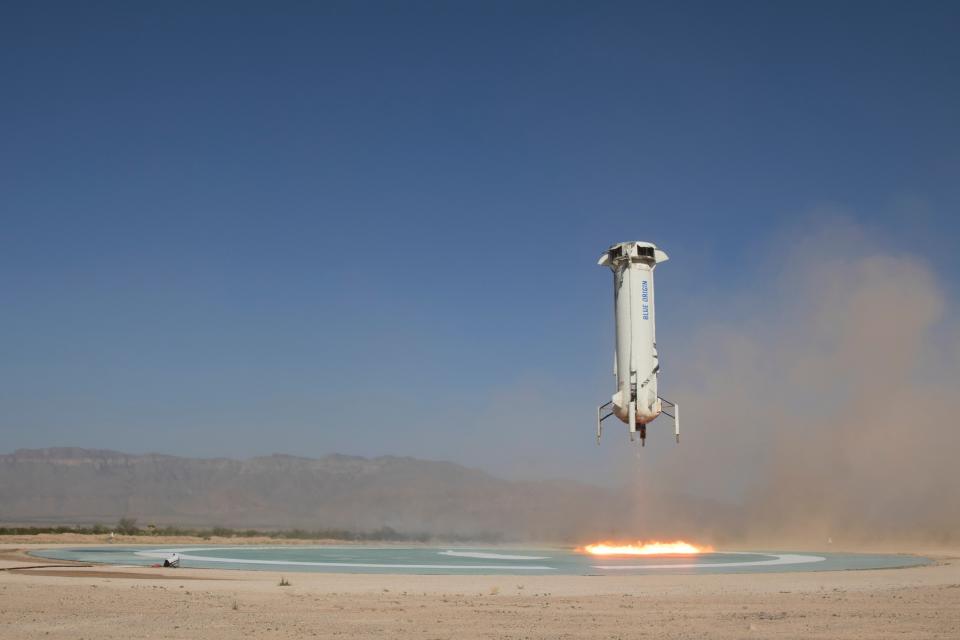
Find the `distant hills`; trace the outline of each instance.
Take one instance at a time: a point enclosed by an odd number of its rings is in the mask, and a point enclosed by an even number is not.
[[[317,459],[276,455],[237,460],[223,458],[203,459],[154,454],[134,455],[114,451],[73,448],[45,448],[0,455],[0,523],[41,524],[110,524],[121,518],[137,518],[141,524],[272,529],[306,528],[368,531],[387,526],[400,532],[458,536],[493,535],[509,539],[564,541],[581,537],[624,533],[631,517],[630,501],[620,491],[568,481],[511,481],[449,462],[387,456],[372,459],[334,454]]]

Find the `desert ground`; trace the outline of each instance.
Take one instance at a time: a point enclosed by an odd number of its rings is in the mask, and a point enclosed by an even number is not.
[[[289,573],[194,569],[125,568],[75,565],[30,557],[26,551],[67,543],[73,546],[88,540],[33,537],[0,541],[0,638],[90,639],[129,638],[334,638],[367,637],[440,639],[485,638],[859,638],[960,638],[960,554],[941,550],[925,554],[937,560],[932,566],[888,570],[692,576],[434,576]],[[190,540],[166,539],[157,543],[186,542]],[[282,577],[292,584],[280,587]]]

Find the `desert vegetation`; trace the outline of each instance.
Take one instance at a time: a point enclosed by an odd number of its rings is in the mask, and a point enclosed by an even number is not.
[[[358,531],[336,528],[264,530],[249,528],[244,529],[221,526],[202,528],[149,524],[141,526],[135,518],[122,518],[113,524],[35,526],[31,525],[19,526],[0,525],[0,535],[17,536],[51,534],[106,535],[113,533],[126,536],[151,537],[168,537],[175,536],[207,538],[253,538],[260,537],[297,540],[333,540],[355,542],[411,542],[424,543],[432,541],[453,542],[478,542],[498,543],[503,537],[495,533],[483,533],[469,537],[456,534],[442,535],[402,532],[386,526],[366,531]]]

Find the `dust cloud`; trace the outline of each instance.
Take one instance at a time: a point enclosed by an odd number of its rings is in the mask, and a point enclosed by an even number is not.
[[[737,307],[712,316],[736,321],[705,321],[673,364],[677,394],[683,410],[684,442],[674,450],[634,464],[635,532],[674,538],[681,534],[722,543],[751,542],[856,545],[913,543],[946,544],[960,540],[960,336],[950,297],[922,256],[909,249],[883,247],[852,227],[841,225],[802,242],[792,241],[788,250],[771,260],[779,271],[770,285],[726,300]]]

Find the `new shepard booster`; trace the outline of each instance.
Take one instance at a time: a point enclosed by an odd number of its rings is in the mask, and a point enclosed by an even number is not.
[[[669,259],[667,254],[651,243],[635,241],[614,244],[600,258],[597,264],[609,267],[613,273],[616,333],[616,346],[614,356],[614,373],[618,387],[609,402],[599,407],[597,417],[597,440],[599,445],[602,429],[602,421],[614,415],[628,425],[631,441],[639,431],[641,443],[645,445],[646,425],[663,413],[673,419],[676,438],[679,443],[678,406],[659,396],[657,387],[659,367],[655,333],[655,306],[653,273],[656,265]],[[664,409],[665,404],[673,413]]]

